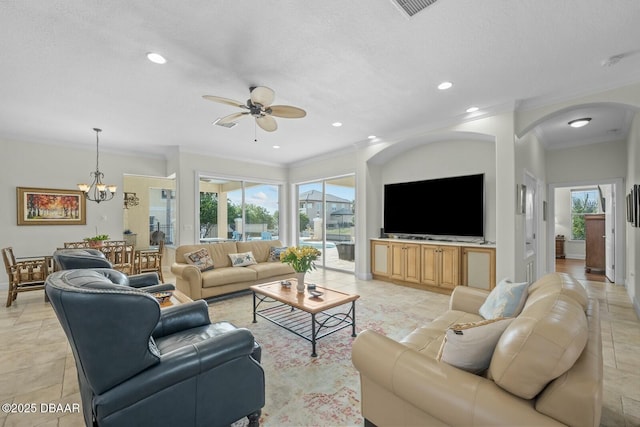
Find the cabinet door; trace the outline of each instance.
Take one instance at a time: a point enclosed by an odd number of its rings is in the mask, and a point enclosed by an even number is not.
[[[438,282],[438,270],[437,266],[438,262],[438,246],[423,245],[421,249],[421,277],[422,283],[433,286],[437,286]]]
[[[404,265],[405,261],[404,252],[405,252],[403,244],[390,244],[391,253],[390,274],[391,278],[400,280],[404,280]]]
[[[462,264],[463,272],[463,285],[488,290],[492,290],[495,286],[496,281],[495,274],[495,249],[491,248],[464,247],[463,250],[463,260]]]
[[[439,252],[439,264],[440,272],[438,285],[445,288],[453,289],[460,284],[460,276],[459,272],[460,260],[460,248],[452,246],[444,246],[438,248]]]
[[[389,269],[390,261],[389,245],[387,242],[373,241],[371,243],[371,262],[372,274],[378,276],[388,277],[389,275],[390,267]]]
[[[420,266],[421,262],[420,253],[420,245],[414,244],[407,244],[404,248],[405,265],[404,266],[404,280],[410,282],[416,283],[420,283]]]

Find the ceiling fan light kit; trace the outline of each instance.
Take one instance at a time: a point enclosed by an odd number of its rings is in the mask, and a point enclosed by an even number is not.
[[[231,128],[237,125],[237,122],[221,122],[222,118],[219,118],[213,122],[212,123],[212,124],[228,128]]]
[[[262,86],[250,87],[250,97],[245,104],[232,99],[210,95],[204,95],[203,98],[207,100],[237,107],[246,111],[237,112],[218,119],[213,123],[221,126],[228,127],[234,126],[237,120],[250,115],[255,118],[255,123],[265,131],[270,132],[277,130],[278,126],[274,117],[287,118],[301,118],[306,116],[306,111],[297,107],[286,105],[271,105],[275,99],[275,93],[272,89]]]

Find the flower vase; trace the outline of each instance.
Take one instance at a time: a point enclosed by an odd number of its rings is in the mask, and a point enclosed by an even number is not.
[[[298,293],[303,293],[305,289],[305,272],[297,272],[296,271],[295,276],[297,283],[296,290],[297,288]]]

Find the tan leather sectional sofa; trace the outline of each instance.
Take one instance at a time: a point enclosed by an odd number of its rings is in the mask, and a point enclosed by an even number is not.
[[[290,278],[294,277],[294,271],[292,267],[279,261],[269,261],[270,248],[283,246],[279,240],[257,240],[244,242],[227,242],[180,246],[176,248],[175,261],[170,268],[176,279],[176,287],[192,299],[203,299],[248,289],[252,285]],[[197,267],[186,262],[185,257],[186,253],[194,252],[205,247],[213,261],[214,268],[207,271],[202,271]],[[252,252],[257,264],[233,268],[229,254]]]
[[[566,274],[554,273],[544,276],[529,286],[527,299],[523,309],[501,335],[486,372],[478,376],[436,359],[446,330],[454,323],[479,321],[483,318],[477,312],[489,292],[465,287],[457,287],[451,297],[449,310],[431,322],[415,330],[399,342],[369,330],[361,332],[353,344],[352,361],[360,374],[362,395],[362,413],[368,422],[378,426],[487,426],[491,425],[514,426],[599,426],[602,408],[603,362],[598,300],[588,297],[582,285]]]

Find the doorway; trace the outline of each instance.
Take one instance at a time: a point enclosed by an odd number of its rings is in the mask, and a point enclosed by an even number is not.
[[[176,219],[176,181],[175,176],[163,177],[158,177],[134,175],[123,175],[124,191],[136,202],[132,203],[125,203],[123,211],[124,238],[138,249],[142,249],[158,245],[158,237],[162,236],[165,243],[172,246],[177,240],[175,227]]]
[[[315,247],[321,251],[322,255],[318,260],[317,265],[324,268],[350,272],[355,272],[355,175],[350,175],[297,184],[298,212],[298,245]]]
[[[624,218],[620,219],[620,201],[618,196],[621,192],[622,179],[598,181],[550,185],[550,219],[554,220],[548,222],[549,259],[550,271],[566,272],[578,279],[605,282],[622,282],[624,273],[624,243],[616,238],[615,229],[623,229]],[[589,234],[588,229],[598,218],[603,224],[600,232]],[[594,262],[594,253],[602,253],[597,258]]]
[[[569,274],[578,280],[586,280],[598,282],[609,282],[602,271],[598,272],[592,271],[593,272],[588,272],[585,267],[585,261],[580,259],[557,258],[555,262],[555,271],[557,272]]]

